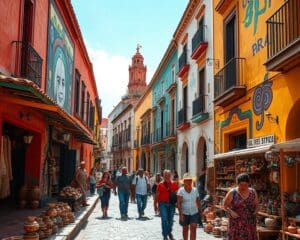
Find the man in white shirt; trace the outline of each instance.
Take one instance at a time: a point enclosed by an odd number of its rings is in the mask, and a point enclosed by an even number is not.
[[[150,187],[149,183],[149,179],[144,175],[144,170],[139,168],[137,176],[133,180],[132,184],[135,184],[136,194],[137,205],[139,218],[140,220],[144,215],[144,211],[146,207],[147,203],[148,190]]]

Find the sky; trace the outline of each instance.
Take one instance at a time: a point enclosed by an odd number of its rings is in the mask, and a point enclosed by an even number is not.
[[[147,67],[147,83],[149,83],[167,48],[170,42],[187,4],[189,0],[87,0],[71,0],[73,6],[78,20],[83,37],[89,53],[89,56],[93,64],[94,72],[97,84],[99,96],[102,100],[103,117],[107,117],[108,115],[126,93],[129,77],[128,68],[131,63],[131,59],[136,51],[137,43],[143,47],[139,50],[144,57],[144,63]]]

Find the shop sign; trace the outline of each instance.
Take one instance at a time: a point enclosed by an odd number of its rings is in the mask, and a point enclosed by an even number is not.
[[[267,135],[269,136],[264,136],[252,139],[249,139],[247,142],[247,148],[251,148],[261,146],[270,144],[274,144],[275,142],[275,136],[273,135]]]

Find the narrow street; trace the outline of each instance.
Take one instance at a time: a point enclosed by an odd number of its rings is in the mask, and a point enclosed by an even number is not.
[[[148,205],[145,214],[150,220],[137,220],[137,206],[133,203],[129,203],[129,220],[125,221],[121,221],[119,212],[117,196],[112,195],[110,202],[110,208],[108,214],[110,219],[102,219],[101,216],[102,216],[100,202],[97,204],[94,210],[88,219],[87,223],[75,239],[78,240],[90,240],[94,239],[101,240],[107,240],[111,239],[118,240],[151,240],[162,239],[161,230],[161,221],[160,217],[155,216],[153,208],[153,202],[152,198],[148,198]],[[181,227],[178,222],[178,215],[175,215],[174,221],[173,234],[176,240],[182,239]],[[203,229],[197,228],[197,239],[202,239],[209,240],[216,239],[211,235],[204,233]]]

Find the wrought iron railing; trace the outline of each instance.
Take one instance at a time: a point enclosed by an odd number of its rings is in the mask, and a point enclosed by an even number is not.
[[[156,143],[161,141],[162,139],[162,129],[160,128],[155,129],[152,133],[152,143]]]
[[[268,58],[272,57],[285,48],[300,37],[300,14],[299,10],[300,6],[300,0],[288,0],[266,21],[267,25],[268,53]]]
[[[214,82],[215,90],[214,94],[215,98],[219,97],[220,96],[225,92],[231,88],[234,87],[241,86],[244,84],[243,73],[244,64],[243,64],[245,59],[243,58],[232,58],[232,59],[228,61],[224,67],[214,76]]]
[[[144,135],[142,138],[142,142],[141,145],[151,144],[150,143],[150,135],[146,134],[148,135]]]
[[[201,95],[193,101],[193,116],[194,116],[200,113],[204,113],[205,111],[205,95]]]
[[[170,121],[166,123],[166,137],[174,136],[175,134],[175,130],[174,121]]]
[[[30,43],[21,41],[13,41],[14,44],[16,44],[16,55],[21,54],[18,56],[21,56],[21,61],[20,66],[16,66],[16,68],[20,70],[16,73],[16,76],[19,76],[27,79],[30,80],[40,87],[41,87],[42,70],[42,66],[43,60],[37,52],[31,45]],[[18,65],[17,62],[17,55],[16,58],[16,65]]]
[[[178,125],[179,125],[183,123],[187,122],[187,110],[184,108],[182,108],[182,109],[178,111]]]
[[[192,39],[192,53],[194,53],[194,52],[198,47],[201,43],[205,42],[205,28],[204,26],[200,26],[195,34]]]
[[[185,65],[187,64],[187,52],[188,51],[184,50],[179,58],[179,70]]]

